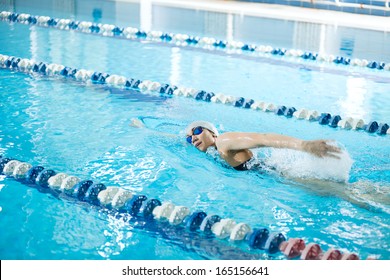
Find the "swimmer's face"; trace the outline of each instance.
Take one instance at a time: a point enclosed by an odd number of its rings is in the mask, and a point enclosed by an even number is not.
[[[206,152],[207,149],[215,144],[215,141],[214,136],[212,132],[205,128],[203,128],[197,127],[192,130],[192,134],[191,135],[187,135],[187,141],[192,143],[190,144],[194,145],[199,151]]]

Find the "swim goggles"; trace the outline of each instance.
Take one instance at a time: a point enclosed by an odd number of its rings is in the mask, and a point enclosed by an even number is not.
[[[199,126],[197,127],[196,127],[192,130],[192,134],[191,136],[187,136],[186,139],[186,141],[190,144],[192,144],[192,136],[195,135],[199,135],[203,132],[203,128]]]

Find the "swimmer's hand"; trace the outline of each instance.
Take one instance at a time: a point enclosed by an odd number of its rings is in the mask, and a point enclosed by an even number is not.
[[[341,150],[340,148],[333,145],[328,144],[326,140],[316,140],[312,141],[303,141],[302,145],[303,151],[314,155],[321,158],[326,157],[330,157],[338,159],[340,159],[340,158],[337,154],[341,154]]]
[[[145,126],[145,125],[142,120],[141,120],[138,118],[132,118],[130,123],[129,125],[133,127],[140,128],[146,127]]]
[[[132,118],[130,124],[129,122],[129,126],[137,128],[144,128],[151,132],[153,132],[155,135],[156,133],[159,135],[172,138],[176,138],[179,136],[176,134],[172,134],[158,131],[147,126],[141,118]]]

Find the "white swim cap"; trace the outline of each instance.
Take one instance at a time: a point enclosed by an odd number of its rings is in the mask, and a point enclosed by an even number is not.
[[[199,127],[199,126],[207,129],[214,133],[217,137],[219,134],[217,129],[212,123],[205,121],[195,121],[188,125],[186,129],[186,133],[187,135],[191,135],[194,128]]]

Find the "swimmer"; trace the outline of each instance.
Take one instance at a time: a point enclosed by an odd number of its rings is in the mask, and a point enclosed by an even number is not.
[[[232,167],[237,170],[242,171],[250,169],[250,164],[248,164],[253,157],[253,153],[250,149],[266,147],[292,149],[308,153],[320,158],[329,157],[339,159],[338,153],[341,154],[341,149],[335,146],[328,144],[328,140],[317,140],[307,141],[300,139],[278,134],[270,133],[265,134],[261,133],[239,132],[229,132],[220,134],[216,128],[212,123],[205,121],[195,121],[187,126],[186,131],[186,141],[202,152],[206,152],[210,147],[214,147],[222,158]]]
[[[382,211],[389,213],[390,198],[387,186],[379,186],[369,181],[365,182],[357,182],[350,184],[345,181],[336,181],[314,177],[297,177],[283,170],[278,170],[279,166],[270,165],[268,161],[263,161],[258,159],[251,149],[265,147],[291,149],[305,152],[319,158],[328,159],[335,159],[343,163],[343,150],[331,144],[329,140],[319,140],[307,141],[287,136],[276,134],[247,133],[241,132],[231,132],[220,134],[215,126],[209,122],[203,121],[196,121],[187,126],[186,133],[186,142],[204,153],[209,151],[212,155],[216,154],[226,161],[227,165],[239,171],[249,170],[266,171],[275,171],[290,183],[297,187],[314,192],[321,196],[337,196],[353,204],[370,211]],[[154,120],[154,117],[139,117],[131,119],[130,127],[151,129],[155,133],[171,138],[179,138],[178,134],[169,133],[156,130],[152,125],[146,125],[145,120],[150,119]],[[335,167],[335,162],[328,163]],[[380,190],[380,195],[376,194],[378,189]],[[174,126],[182,126],[173,123]]]

